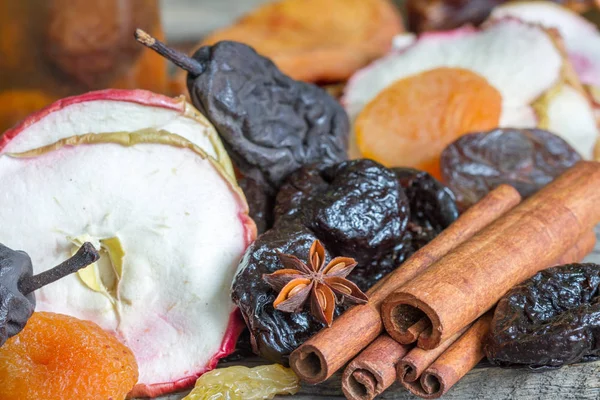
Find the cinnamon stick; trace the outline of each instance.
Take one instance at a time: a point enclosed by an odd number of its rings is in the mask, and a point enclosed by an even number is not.
[[[427,368],[437,359],[455,342],[465,333],[468,327],[466,327],[451,337],[439,346],[431,350],[426,350],[416,347],[409,352],[406,356],[401,359],[397,365],[397,376],[402,385],[408,388],[409,385],[417,382],[420,377]]]
[[[411,382],[403,386],[416,395],[428,399],[433,399],[441,397],[444,394],[468,372],[484,357],[483,346],[483,342],[489,331],[492,317],[492,313],[490,312],[480,318],[457,340],[430,366],[422,374],[417,382]]]
[[[380,307],[383,300],[396,289],[415,277],[454,248],[469,239],[476,233],[519,203],[520,197],[517,191],[510,186],[502,185],[490,193],[467,211],[437,237],[406,260],[403,265],[384,278],[368,291],[369,303],[351,308],[334,321],[331,327],[324,329],[307,341],[290,355],[290,365],[298,376],[304,381],[312,384],[323,382],[343,366],[368,345],[376,339],[383,330],[380,314]]]
[[[398,379],[403,386],[414,394],[427,398],[436,398],[442,395],[483,358],[482,348],[483,336],[475,336],[464,339],[459,352],[457,349],[453,356],[449,348],[462,337],[467,328],[463,330],[432,350],[424,350],[416,347],[408,353],[397,365],[397,373]],[[579,240],[576,245],[554,262],[552,266],[577,262],[584,258],[595,246],[596,238],[594,231],[587,231]]]
[[[380,308],[385,327],[390,336],[404,344],[410,344],[408,329],[421,319],[426,317],[430,326],[420,334],[417,341],[418,348],[433,349],[485,313],[513,286],[525,280],[552,263],[573,246],[583,234],[591,230],[600,220],[600,163],[581,161],[546,187],[496,221],[388,297]]]
[[[386,334],[382,334],[355,358],[346,368],[342,376],[342,389],[345,395],[348,400],[371,400],[376,396],[380,394],[395,382],[396,378],[396,363],[411,350],[409,346],[400,344]]]

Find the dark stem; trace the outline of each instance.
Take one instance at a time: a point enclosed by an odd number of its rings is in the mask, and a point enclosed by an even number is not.
[[[134,35],[136,40],[172,62],[181,68],[187,71],[194,76],[198,76],[204,72],[204,68],[201,63],[183,53],[169,47],[143,30],[138,28],[136,30]]]
[[[100,257],[98,252],[90,242],[85,242],[74,256],[55,267],[49,270],[33,276],[22,279],[19,284],[19,289],[22,294],[27,295],[40,288],[56,281],[85,267],[97,261]]]

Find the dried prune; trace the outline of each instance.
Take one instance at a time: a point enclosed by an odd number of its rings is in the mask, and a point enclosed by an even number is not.
[[[293,79],[282,73],[271,60],[258,54],[253,48],[239,42],[225,41],[199,48],[191,58],[184,54],[168,47],[139,28],[135,34],[136,40],[160,54],[188,72],[187,85],[193,104],[209,119],[220,135],[229,154],[242,174],[270,187],[274,194],[288,175],[304,165],[315,163],[332,164],[346,159],[350,124],[346,112],[339,102],[318,86]]]
[[[523,197],[529,197],[581,159],[579,154],[561,138],[549,132],[538,129],[521,129],[499,128],[491,131],[466,135],[460,138],[446,148],[441,157],[441,166],[443,179],[455,195],[459,207],[463,210],[471,206],[493,189],[504,183],[515,187]]]
[[[276,197],[274,212],[275,222],[286,216],[297,216],[306,222],[311,218],[311,206],[306,205],[312,198],[321,194],[329,187],[329,182],[325,181],[321,173],[325,166],[313,164],[301,168],[290,175],[281,187]]]
[[[36,305],[34,291],[91,264],[99,259],[99,255],[94,246],[86,241],[74,256],[57,266],[39,274],[33,276],[33,266],[30,258],[24,251],[14,251],[0,243],[0,347],[4,344],[8,338],[16,335],[23,329],[34,310]]]
[[[301,259],[305,259],[316,236],[299,222],[286,220],[275,228],[268,231],[262,235],[248,248],[246,252],[232,286],[232,299],[239,307],[250,331],[253,351],[257,354],[269,360],[283,364],[288,366],[288,355],[297,347],[325,326],[311,315],[310,311],[306,310],[298,313],[286,313],[274,309],[273,302],[277,295],[263,279],[261,275],[270,273],[282,268],[276,251],[293,255]],[[336,313],[342,312],[343,307],[337,307]]]
[[[332,253],[354,258],[359,264],[358,269],[373,260],[377,260],[390,253],[402,238],[409,218],[409,208],[408,199],[392,171],[371,160],[352,160],[335,165],[323,171],[323,176],[331,182],[326,191],[313,196],[312,207],[314,211],[309,226]]]
[[[600,354],[600,265],[590,264],[571,264],[553,268],[543,271],[509,291],[499,302],[494,313],[490,335],[484,348],[488,358],[492,363],[503,366],[527,366],[531,368],[550,367],[557,367],[582,360],[598,358]]]
[[[323,327],[308,311],[292,314],[274,310],[273,304],[276,294],[261,277],[283,267],[276,255],[276,250],[306,259],[312,240],[320,239],[332,256],[344,256],[356,258],[359,263],[348,278],[359,286],[360,290],[366,290],[401,263],[412,246],[405,236],[406,227],[409,217],[409,201],[392,171],[370,160],[353,160],[331,166],[315,165],[306,166],[290,175],[278,194],[275,208],[276,220],[274,227],[261,236],[247,250],[233,285],[233,300],[239,307],[251,331],[253,348],[256,353],[272,361],[287,363],[288,354]],[[345,310],[346,304],[336,307],[336,315]]]
[[[238,180],[238,184],[242,190],[246,198],[249,208],[249,214],[256,224],[257,230],[259,234],[264,232],[272,226],[274,196],[270,192],[269,188],[266,187],[250,177],[243,177]]]
[[[0,316],[0,346],[4,344],[8,338],[13,336],[21,331],[34,311],[36,302],[34,293],[23,294],[19,288],[19,283],[23,278],[32,276],[33,270],[31,259],[27,254],[21,251],[14,251],[5,246],[0,243]]]
[[[285,75],[268,59],[259,55],[250,47],[240,43],[223,41],[213,46],[204,46],[197,50],[193,56],[194,60],[203,67],[200,74],[189,73],[187,80],[188,89],[193,103],[215,126],[233,160],[242,173],[258,180],[263,179],[273,187],[278,188],[287,175],[304,165],[316,162],[333,164],[347,158],[349,123],[348,118],[342,106],[322,89],[314,85],[294,80]]]
[[[508,0],[408,0],[407,5],[407,16],[409,28],[411,31],[419,33],[429,31],[447,30],[457,28],[467,24],[477,25],[483,22],[489,15],[494,7]]]
[[[457,219],[459,214],[454,195],[451,190],[438,181],[426,172],[411,168],[392,168],[401,186],[405,190],[410,206],[410,220],[408,228],[414,252],[430,241]]]

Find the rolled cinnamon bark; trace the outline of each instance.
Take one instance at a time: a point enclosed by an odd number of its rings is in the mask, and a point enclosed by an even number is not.
[[[371,400],[376,396],[380,394],[395,382],[396,378],[396,362],[406,355],[410,347],[405,345],[400,344],[386,334],[382,334],[355,358],[346,368],[342,376],[342,389],[345,395],[348,400]]]
[[[457,358],[451,354],[445,352],[459,339],[468,328],[464,328],[460,333],[456,334],[436,348],[431,350],[424,350],[416,347],[397,363],[397,373],[398,379],[403,386],[414,394],[426,398],[436,398],[442,395],[483,358],[483,354],[479,354],[482,344],[473,337],[465,339],[466,343],[461,344],[461,350],[456,355],[467,355],[464,359]],[[576,245],[549,266],[573,263],[581,260],[595,247],[596,239],[594,231],[587,231],[579,240]],[[435,361],[436,366],[432,365]]]
[[[381,307],[383,322],[389,335],[403,344],[411,344],[409,329],[424,318],[429,322],[428,327],[419,334],[417,346],[424,349],[433,349],[486,312],[513,286],[530,277],[556,260],[574,245],[583,234],[591,230],[600,220],[600,163],[583,161],[578,163],[536,194],[509,212],[443,258],[388,297]]]
[[[451,225],[428,244],[415,253],[397,269],[384,278],[368,291],[369,303],[351,308],[334,321],[331,327],[324,329],[307,341],[290,355],[290,365],[298,376],[305,382],[316,384],[324,381],[342,367],[364,348],[376,339],[383,330],[380,314],[380,305],[389,294],[416,276],[455,247],[469,239],[477,232],[520,203],[520,195],[513,187],[503,185],[494,190],[463,214]]]
[[[426,350],[416,347],[409,352],[397,363],[397,377],[401,384],[407,388],[411,384],[418,383],[418,380],[424,371],[450,347],[455,342],[465,333],[468,327],[465,328],[451,337],[439,346],[431,350]]]
[[[484,357],[483,346],[483,342],[485,337],[489,332],[492,316],[491,312],[481,317],[430,366],[422,374],[417,382],[410,382],[404,386],[414,394],[423,398],[430,399],[439,398],[444,394],[468,372]]]

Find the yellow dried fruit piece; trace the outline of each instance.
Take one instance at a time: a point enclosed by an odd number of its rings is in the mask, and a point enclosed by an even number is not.
[[[255,400],[272,399],[275,395],[296,394],[300,387],[299,379],[292,370],[276,364],[251,368],[240,366],[235,366],[214,370],[203,375],[197,380],[195,387],[183,400]]]

